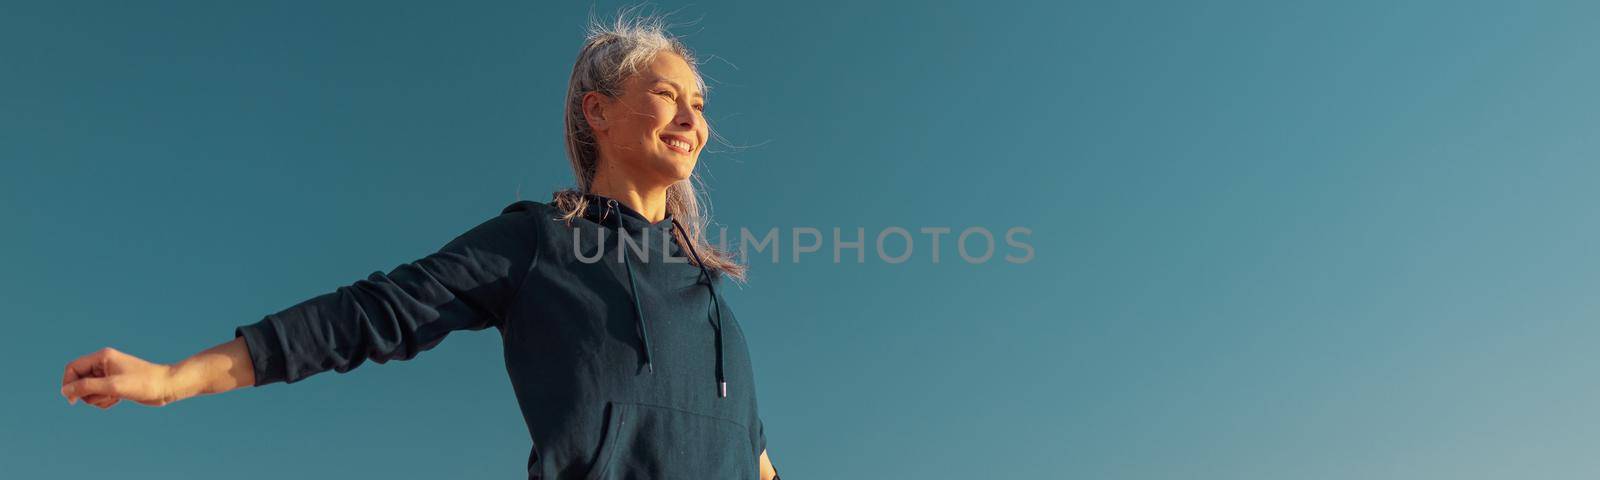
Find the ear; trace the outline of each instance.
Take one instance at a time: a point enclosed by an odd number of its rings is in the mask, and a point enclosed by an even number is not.
[[[584,94],[582,98],[582,111],[591,131],[598,133],[606,130],[608,127],[605,117],[605,111],[613,99],[601,93],[592,91]]]

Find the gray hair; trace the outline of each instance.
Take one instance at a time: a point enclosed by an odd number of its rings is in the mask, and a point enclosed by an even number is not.
[[[681,56],[694,72],[697,88],[708,93],[693,53],[680,39],[669,33],[664,16],[635,14],[638,7],[623,8],[613,23],[605,24],[591,17],[585,43],[574,64],[565,103],[565,149],[578,183],[578,189],[556,192],[554,202],[567,222],[577,217],[588,207],[582,192],[589,192],[598,166],[599,154],[597,142],[583,111],[583,96],[592,91],[614,97],[620,96],[623,83],[662,52]],[[670,185],[666,194],[666,211],[684,226],[689,238],[678,237],[677,241],[687,250],[690,246],[699,253],[707,268],[743,280],[746,267],[733,260],[729,252],[712,246],[703,237],[710,220],[706,201],[700,198],[695,185],[701,179],[696,171],[690,178]]]

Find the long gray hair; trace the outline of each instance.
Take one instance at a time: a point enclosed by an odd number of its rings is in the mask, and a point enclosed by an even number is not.
[[[566,98],[565,110],[566,152],[578,183],[578,189],[558,191],[553,202],[563,213],[562,219],[569,222],[583,213],[589,203],[581,194],[589,191],[598,166],[599,152],[594,134],[585,118],[582,105],[584,95],[589,92],[597,92],[614,97],[620,95],[623,82],[663,52],[681,56],[695,72],[697,87],[703,92],[708,91],[701,77],[692,51],[676,37],[668,33],[664,18],[656,15],[634,15],[636,9],[624,9],[610,25],[591,18],[585,43],[574,65]],[[695,185],[701,180],[697,172],[689,178],[671,185],[666,192],[666,211],[683,225],[689,238],[674,235],[682,248],[696,250],[707,268],[743,281],[746,267],[733,259],[729,252],[712,246],[703,237],[710,220],[706,202],[700,198]]]

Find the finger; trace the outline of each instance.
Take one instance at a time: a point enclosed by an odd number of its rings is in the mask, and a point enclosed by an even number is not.
[[[78,380],[63,386],[60,393],[68,398],[69,404],[73,404],[79,401],[87,402],[92,398],[98,398],[107,394],[100,391],[105,388],[104,379],[98,378],[91,377]]]
[[[82,378],[94,376],[96,366],[102,366],[109,355],[113,350],[109,348],[104,348],[95,352],[79,357],[68,364],[64,376],[63,381],[63,385]]]
[[[63,386],[79,379],[93,376],[94,365],[99,361],[94,358],[97,354],[89,354],[69,362],[65,367],[62,382]]]
[[[120,396],[116,388],[116,383],[109,378],[85,378],[70,383],[62,388],[62,393],[69,398],[69,403],[73,400],[97,394],[105,395]]]

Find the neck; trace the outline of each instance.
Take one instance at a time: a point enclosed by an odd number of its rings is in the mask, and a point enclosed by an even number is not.
[[[670,184],[664,185],[642,183],[628,176],[611,174],[610,169],[600,168],[590,185],[590,192],[617,200],[642,215],[651,222],[658,222],[666,217],[666,193]]]

